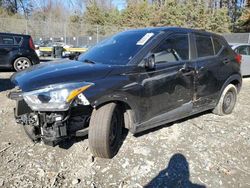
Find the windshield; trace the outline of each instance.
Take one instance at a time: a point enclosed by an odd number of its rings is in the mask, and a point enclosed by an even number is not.
[[[84,62],[89,61],[97,63],[107,64],[114,65],[126,65],[146,43],[152,39],[155,34],[155,33],[143,31],[130,31],[126,32],[120,33],[109,38],[99,43],[95,46],[85,53],[79,56],[78,60]]]

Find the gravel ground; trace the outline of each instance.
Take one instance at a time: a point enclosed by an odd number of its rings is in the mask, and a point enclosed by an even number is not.
[[[11,88],[9,78],[12,72],[0,72],[0,79],[0,187],[99,187],[117,187],[121,188],[130,187],[214,187],[250,187],[250,101],[249,95],[250,91],[250,78],[244,79],[243,87],[239,96],[237,105],[232,115],[221,117],[212,114],[208,112],[149,131],[137,137],[128,134],[117,156],[110,160],[97,158],[92,157],[88,147],[88,140],[84,139],[70,142],[63,148],[59,147],[50,147],[39,143],[35,144],[29,140],[20,126],[16,124],[13,115],[13,108],[16,104],[5,96]]]

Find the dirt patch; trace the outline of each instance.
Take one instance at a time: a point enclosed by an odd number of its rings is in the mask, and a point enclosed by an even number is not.
[[[135,137],[129,134],[123,144],[118,154],[112,160],[93,158],[88,148],[88,140],[84,139],[76,142],[69,142],[66,150],[58,146],[53,148],[42,144],[35,144],[30,141],[20,126],[16,124],[13,115],[14,102],[6,98],[7,91],[12,88],[9,79],[12,73],[6,72],[0,74],[0,187],[121,187],[179,187],[177,186],[190,187],[194,186],[201,187],[250,187],[250,107],[250,79],[244,79],[243,87],[239,96],[237,105],[232,115],[222,117],[214,115],[210,113],[204,113],[173,124],[169,124],[160,128]]]

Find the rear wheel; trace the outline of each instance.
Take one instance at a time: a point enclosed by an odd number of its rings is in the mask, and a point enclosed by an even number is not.
[[[91,117],[90,121],[88,137],[90,149],[94,156],[98,157],[107,158],[111,158],[115,156],[119,149],[121,144],[122,139],[123,117],[121,111],[119,107],[116,103],[110,103],[103,106],[98,109],[93,111]]]
[[[17,71],[21,71],[25,69],[30,67],[31,66],[31,62],[28,58],[24,57],[20,57],[15,60],[13,65],[15,70]]]
[[[237,89],[233,84],[229,84],[224,90],[217,105],[213,111],[214,114],[221,115],[221,116],[226,115],[232,113],[233,110],[235,106],[237,99]]]

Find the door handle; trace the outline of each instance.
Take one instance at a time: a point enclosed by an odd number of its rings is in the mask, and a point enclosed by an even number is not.
[[[222,61],[225,65],[226,64],[230,62],[230,59],[226,58]]]
[[[180,72],[185,76],[186,76],[190,75],[194,73],[194,69],[189,67],[181,67],[183,68],[179,69],[179,73]]]
[[[7,52],[11,51],[11,48],[3,48],[4,51]]]

